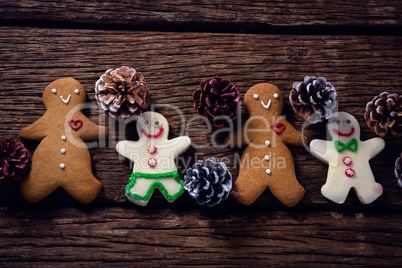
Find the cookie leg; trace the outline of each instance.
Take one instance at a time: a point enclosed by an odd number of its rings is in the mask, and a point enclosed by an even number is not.
[[[304,188],[300,185],[296,178],[295,173],[293,168],[293,171],[290,167],[286,170],[277,171],[273,170],[271,175],[261,174],[268,177],[268,187],[272,193],[281,203],[287,207],[291,207],[296,205],[302,198],[304,196],[305,192]]]
[[[172,202],[174,201],[183,193],[184,189],[183,185],[183,181],[177,182],[173,177],[171,178],[165,178],[160,180],[160,184],[161,183],[158,187],[166,199],[167,201]]]
[[[149,201],[150,197],[151,197],[155,187],[154,182],[156,181],[153,179],[147,179],[139,177],[139,178],[134,179],[130,179],[130,183],[126,186],[126,195],[129,200],[135,204],[142,206],[146,206]]]
[[[326,184],[322,185],[321,191],[322,195],[328,199],[338,204],[343,204],[345,201],[352,186],[346,181],[342,179],[334,178],[327,178]]]
[[[102,186],[101,182],[99,181],[92,175],[91,177],[79,176],[71,177],[65,184],[61,185],[68,194],[78,201],[82,203],[87,204],[94,200],[97,196],[101,190]]]
[[[28,202],[33,203],[38,202],[50,194],[57,189],[59,185],[56,180],[52,176],[50,171],[48,174],[41,174],[43,172],[33,168],[27,178],[23,180],[19,186],[20,193]]]
[[[246,205],[250,205],[255,202],[256,199],[264,192],[267,187],[267,182],[263,179],[261,175],[259,175],[255,176],[255,172],[248,172],[248,170],[241,169],[238,177],[233,184],[233,188],[231,192],[232,197],[242,204]],[[266,175],[265,172],[262,175]]]
[[[355,192],[359,199],[363,204],[369,204],[375,200],[380,196],[381,196],[383,192],[383,188],[381,184],[375,182],[369,183],[366,182],[361,184],[358,187],[354,188]]]

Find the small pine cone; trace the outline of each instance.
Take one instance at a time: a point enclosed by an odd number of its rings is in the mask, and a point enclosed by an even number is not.
[[[399,186],[402,187],[402,151],[401,154],[399,158],[398,157],[395,163],[395,175],[398,181]]]
[[[323,77],[313,77],[306,76],[302,82],[295,82],[290,93],[289,99],[294,112],[310,122],[313,123],[321,122],[331,117],[332,113],[332,109],[334,109],[336,105],[336,100],[337,94],[335,89],[332,84]]]
[[[9,185],[12,183],[16,183],[20,181],[24,178],[27,173],[29,166],[29,159],[28,152],[24,145],[21,143],[11,139],[0,139],[0,185]]]
[[[364,114],[365,119],[369,127],[374,133],[383,138],[388,138],[393,137],[398,138],[402,136],[402,96],[397,94],[389,94],[388,92],[384,92],[379,95],[374,97],[372,101],[368,102],[366,106],[366,111]]]
[[[238,102],[240,98],[240,94],[233,84],[229,80],[216,76],[209,80],[208,79],[201,81],[200,86],[193,94],[194,108],[199,115],[207,117],[215,127],[223,127],[228,117],[231,121],[237,118]]]
[[[398,180],[398,183],[401,188],[402,186],[402,153],[401,151],[401,156],[396,159],[395,164],[395,176]]]
[[[121,116],[126,119],[131,115],[137,117],[141,115],[143,111],[149,107],[150,103],[148,96],[149,94],[149,90],[147,86],[143,75],[132,68],[125,66],[123,66],[114,70],[110,69],[105,72],[96,83],[95,90],[95,97],[99,105],[113,117],[116,119]]]
[[[192,198],[194,198],[199,205],[206,205],[211,207],[216,205],[227,198],[232,188],[232,176],[224,163],[218,162],[213,158],[208,158],[205,162],[199,161],[186,171],[184,187],[189,193]]]

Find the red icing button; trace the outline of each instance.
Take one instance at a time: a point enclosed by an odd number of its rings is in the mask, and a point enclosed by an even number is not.
[[[355,175],[355,171],[353,169],[349,168],[345,170],[345,175],[349,177],[351,177]]]
[[[348,156],[347,156],[343,158],[343,163],[346,165],[350,165],[352,163],[352,159]]]
[[[151,167],[155,167],[157,164],[157,162],[155,158],[149,158],[148,163],[149,166]]]
[[[148,148],[148,152],[151,154],[153,154],[157,152],[157,147],[153,145],[150,145]]]

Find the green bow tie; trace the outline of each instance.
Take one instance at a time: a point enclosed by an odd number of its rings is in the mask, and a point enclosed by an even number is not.
[[[353,139],[346,144],[346,145],[341,142],[337,140],[335,140],[335,147],[338,152],[341,152],[345,150],[346,149],[351,150],[349,151],[356,152],[358,149],[358,144],[356,139]]]

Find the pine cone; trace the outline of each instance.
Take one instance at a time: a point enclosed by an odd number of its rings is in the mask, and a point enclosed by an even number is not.
[[[393,137],[398,138],[402,136],[402,97],[397,94],[389,94],[388,92],[384,92],[379,95],[373,98],[373,100],[367,103],[366,107],[366,111],[364,115],[367,124],[372,131],[379,136],[384,138],[388,138]]]
[[[223,79],[218,76],[216,76],[209,80],[208,79],[201,81],[200,86],[193,94],[194,106],[195,110],[199,115],[207,117],[215,127],[223,127],[228,118],[232,120],[237,119],[238,103],[240,98],[240,94],[233,84],[228,79]]]
[[[0,139],[0,185],[4,185],[19,182],[24,178],[27,173],[29,166],[29,162],[28,152],[24,145],[21,143],[11,139]]]
[[[98,103],[104,110],[109,112],[109,115],[117,119],[120,115],[124,118],[128,118],[131,114],[137,117],[141,115],[143,111],[149,107],[150,103],[149,98],[148,100],[149,91],[142,73],[138,72],[134,69],[126,66],[123,66],[115,70],[110,69],[105,72],[96,83],[95,90],[95,97]]]
[[[215,158],[210,158],[205,161],[206,162],[200,161],[186,171],[184,187],[189,193],[191,197],[195,199],[199,205],[206,205],[210,207],[214,206],[227,198],[232,188],[232,176],[223,162],[216,162]]]
[[[398,158],[397,159],[395,163],[395,175],[398,181],[399,186],[402,187],[402,153],[401,151],[401,156]]]
[[[332,109],[336,107],[336,100],[337,94],[335,89],[332,84],[323,77],[313,77],[306,76],[302,82],[295,82],[290,93],[289,99],[294,112],[310,122],[313,123],[321,122],[331,117],[332,113]]]

